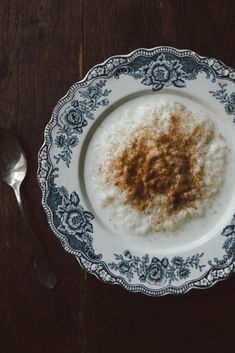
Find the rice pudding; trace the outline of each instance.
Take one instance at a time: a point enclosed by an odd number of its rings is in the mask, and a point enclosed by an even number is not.
[[[105,209],[109,208],[113,219],[124,228],[141,235],[162,231],[171,231],[177,228],[191,218],[203,214],[205,207],[209,205],[218,192],[223,179],[226,161],[226,146],[223,136],[218,134],[212,121],[205,114],[192,112],[184,105],[178,102],[168,102],[164,100],[159,100],[148,106],[138,106],[132,115],[127,112],[105,130],[96,141],[97,158],[96,165],[96,181],[100,206]]]

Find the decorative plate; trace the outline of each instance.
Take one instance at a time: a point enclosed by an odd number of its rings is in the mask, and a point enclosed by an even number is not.
[[[235,165],[235,88],[235,70],[215,59],[203,57],[190,50],[180,50],[170,47],[158,47],[151,49],[138,49],[127,55],[115,56],[92,68],[83,80],[74,84],[54,108],[51,119],[45,130],[45,139],[38,156],[38,179],[42,192],[42,204],[47,214],[49,225],[61,242],[66,251],[74,255],[85,270],[107,283],[118,284],[132,292],[140,292],[152,296],[158,296],[170,293],[179,294],[184,293],[193,288],[206,288],[227,277],[234,272],[235,244],[235,178],[233,178]],[[210,218],[210,228],[207,223],[196,229],[188,225],[187,235],[156,239],[150,243],[148,236],[135,243],[135,235],[124,237],[115,232],[107,220],[103,218],[101,210],[97,208],[89,189],[90,176],[85,171],[85,167],[89,161],[89,146],[101,121],[107,120],[121,107],[135,101],[158,95],[172,97],[178,100],[184,100],[190,106],[200,107],[213,116],[229,144],[230,156],[227,162],[227,173],[225,179],[224,194],[219,201],[218,213]]]

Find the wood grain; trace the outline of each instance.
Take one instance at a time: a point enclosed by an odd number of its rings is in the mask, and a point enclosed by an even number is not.
[[[29,164],[27,178],[22,189],[38,236],[45,247],[59,276],[59,284],[52,292],[40,287],[32,268],[31,244],[27,240],[24,226],[12,192],[6,185],[0,185],[0,353],[43,353],[146,352],[151,353],[233,351],[233,321],[235,306],[233,302],[235,283],[234,276],[210,289],[203,291],[194,291],[182,296],[169,296],[161,298],[150,298],[139,294],[133,295],[116,286],[105,285],[83,271],[72,256],[64,252],[62,246],[50,230],[41,205],[41,194],[36,180],[37,154],[43,139],[43,132],[56,101],[65,94],[71,84],[81,79],[89,68],[115,54],[125,54],[139,47],[150,47],[165,45],[192,49],[200,54],[218,58],[235,68],[235,2],[231,0],[157,0],[0,0],[0,126],[10,128],[19,136],[27,155]]]

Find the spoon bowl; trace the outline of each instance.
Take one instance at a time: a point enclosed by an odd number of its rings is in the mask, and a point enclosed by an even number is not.
[[[17,139],[10,133],[4,129],[0,129],[0,179],[9,185],[13,187],[18,183],[21,183],[24,179],[26,175],[27,169],[27,161],[25,157],[24,153]]]

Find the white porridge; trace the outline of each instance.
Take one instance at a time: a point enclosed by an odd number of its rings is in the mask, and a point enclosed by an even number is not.
[[[201,113],[193,113],[182,104],[177,102],[168,102],[162,99],[153,104],[146,106],[138,106],[134,112],[125,111],[122,116],[102,132],[96,142],[95,181],[99,206],[104,209],[108,209],[113,220],[123,228],[140,235],[161,231],[170,231],[175,229],[192,217],[203,214],[205,207],[212,202],[213,198],[218,192],[223,179],[226,160],[226,145],[224,139],[219,134],[210,118]]]

